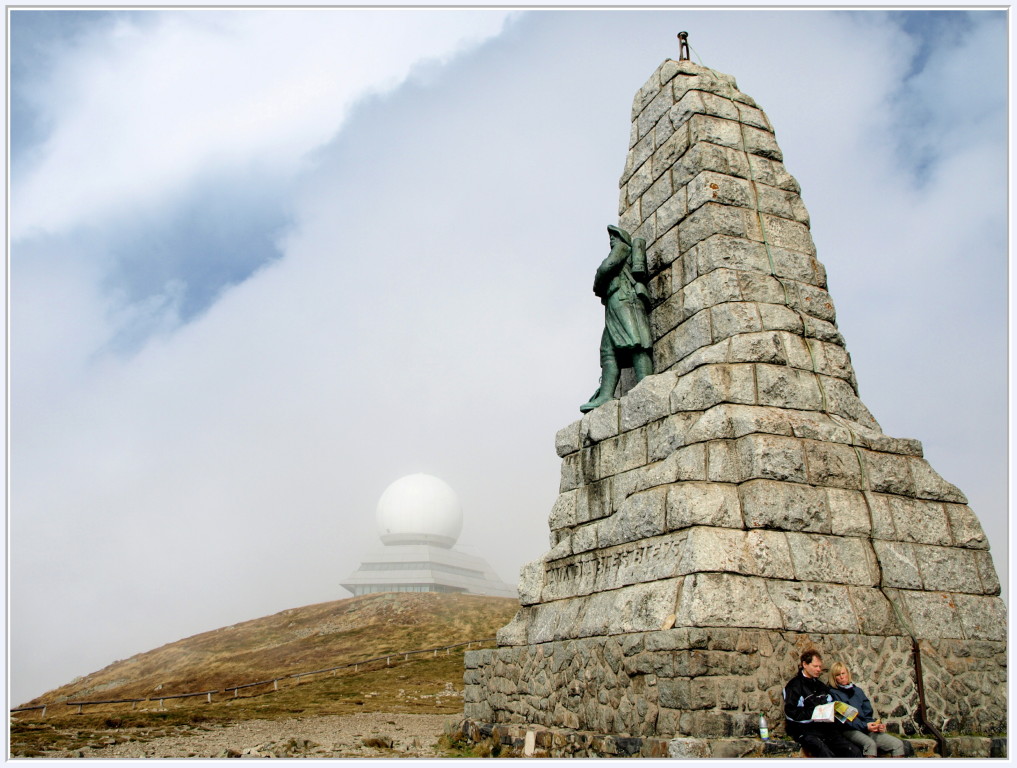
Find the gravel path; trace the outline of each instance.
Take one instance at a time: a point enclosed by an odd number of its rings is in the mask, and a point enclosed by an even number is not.
[[[112,732],[104,747],[49,754],[45,757],[124,758],[155,757],[195,757],[204,758],[227,757],[438,757],[436,743],[447,725],[462,720],[462,715],[359,713],[343,716],[338,715],[280,720],[252,720],[233,725],[178,728],[174,734],[146,739],[145,735]],[[374,740],[374,746],[364,745]]]

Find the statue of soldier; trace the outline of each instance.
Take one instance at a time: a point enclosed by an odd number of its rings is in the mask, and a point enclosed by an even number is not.
[[[605,307],[605,326],[600,344],[601,377],[600,386],[590,401],[579,407],[582,413],[588,412],[612,399],[623,367],[634,367],[636,382],[653,372],[652,355],[652,337],[648,316],[649,297],[646,285],[647,278],[645,240],[631,237],[624,229],[608,225],[611,252],[597,269],[593,289]]]

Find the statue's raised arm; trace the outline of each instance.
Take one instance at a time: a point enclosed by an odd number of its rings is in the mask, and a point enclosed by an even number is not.
[[[600,344],[601,379],[599,388],[590,401],[579,407],[582,412],[590,411],[613,398],[622,367],[633,367],[637,381],[652,373],[652,339],[648,316],[649,297],[646,285],[647,276],[644,239],[632,237],[624,230],[609,224],[610,252],[597,269],[593,289],[605,307],[605,326]]]

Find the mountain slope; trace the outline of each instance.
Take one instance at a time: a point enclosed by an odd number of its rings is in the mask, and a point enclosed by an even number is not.
[[[388,654],[494,637],[496,630],[508,622],[520,606],[515,598],[429,593],[379,593],[293,609],[186,638],[115,663],[36,698],[29,705],[56,703],[69,700],[139,698],[214,690],[329,667]]]

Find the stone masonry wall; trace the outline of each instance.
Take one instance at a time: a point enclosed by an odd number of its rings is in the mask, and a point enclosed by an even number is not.
[[[500,648],[469,652],[466,661],[465,717],[487,723],[526,723],[632,736],[719,737],[757,736],[759,713],[764,713],[777,733],[783,732],[781,689],[795,671],[797,655],[808,646],[823,647],[827,664],[842,659],[854,670],[855,680],[870,693],[876,713],[904,733],[915,734],[916,691],[910,639],[902,637],[874,637],[849,634],[825,635],[757,630],[679,628],[597,638],[551,642],[532,647]],[[1006,652],[1004,643],[922,642],[923,669],[930,717],[941,725],[943,717],[951,717],[949,729],[971,732],[997,732],[1006,728],[1006,708],[994,697],[1007,676],[999,657]],[[963,706],[945,705],[955,691]]]
[[[929,716],[953,729],[992,732],[1006,727],[1006,614],[986,538],[965,496],[925,462],[919,441],[886,436],[858,396],[858,385],[809,230],[809,217],[765,115],[727,76],[688,62],[665,61],[635,96],[630,147],[620,183],[620,226],[647,240],[655,373],[607,402],[558,432],[555,447],[562,460],[560,494],[549,516],[551,550],[520,572],[520,612],[498,635],[499,648],[467,654],[466,716],[487,723],[538,725],[643,737],[735,737],[754,734],[759,711],[781,728],[780,693],[804,647],[819,647],[827,664],[844,659],[885,719],[913,732],[917,698],[911,642],[920,641]]]

